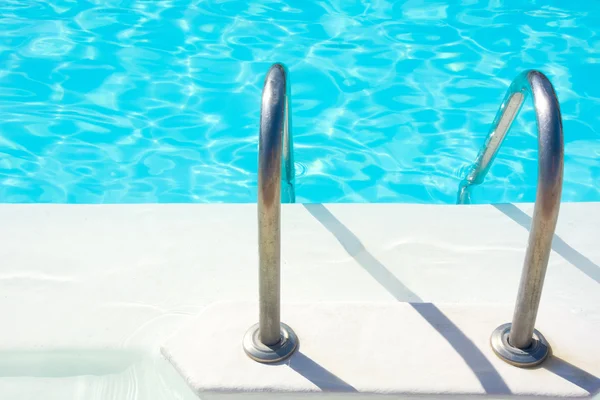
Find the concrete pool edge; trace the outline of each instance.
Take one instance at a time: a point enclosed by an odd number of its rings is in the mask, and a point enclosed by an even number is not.
[[[156,350],[170,337],[196,318],[205,308],[222,301],[256,301],[257,292],[256,204],[190,204],[178,205],[0,205],[0,260],[0,311],[5,317],[4,329],[0,331],[0,350],[43,348],[140,348]],[[510,311],[514,304],[528,233],[533,204],[464,206],[393,204],[294,204],[282,206],[282,318],[286,321],[286,304],[351,303],[429,304],[479,309],[498,307]],[[561,309],[581,323],[597,324],[600,301],[600,249],[597,245],[596,227],[600,225],[600,203],[566,203],[562,205],[542,299],[539,321],[552,320],[555,309]],[[588,368],[587,388],[595,388],[600,372]],[[563,359],[572,365],[582,367],[575,351]],[[599,352],[598,343],[592,343],[589,352]]]
[[[482,306],[423,303],[323,303],[283,304],[283,320],[294,328],[300,339],[300,348],[291,358],[275,365],[260,364],[248,358],[242,349],[240,337],[256,317],[257,304],[250,302],[220,302],[210,306],[189,324],[169,338],[161,349],[164,355],[198,395],[221,393],[330,393],[408,395],[496,395],[578,397],[589,395],[597,385],[590,377],[600,374],[600,369],[596,362],[600,352],[590,352],[588,344],[594,342],[594,333],[600,329],[599,313],[584,321],[568,311],[555,309],[553,317],[541,319],[538,325],[549,338],[554,349],[552,356],[540,368],[520,369],[507,364],[496,357],[489,344],[490,334],[500,321],[511,319],[511,307],[487,305]],[[578,365],[569,364],[569,360],[577,359]]]

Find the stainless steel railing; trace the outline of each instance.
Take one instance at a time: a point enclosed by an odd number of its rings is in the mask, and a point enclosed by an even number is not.
[[[249,357],[260,362],[271,363],[280,361],[290,356],[297,348],[298,340],[292,329],[280,321],[280,211],[282,190],[281,179],[283,174],[284,180],[284,201],[295,202],[294,179],[293,146],[292,137],[289,131],[291,124],[289,101],[289,85],[286,68],[281,64],[273,64],[266,77],[263,89],[260,122],[259,142],[258,195],[259,263],[259,322],[248,330],[243,341],[244,348]]]
[[[499,327],[492,333],[491,344],[496,354],[506,361],[517,366],[533,366],[542,362],[549,354],[549,346],[544,337],[535,328],[535,324],[554,233],[558,217],[563,178],[564,149],[562,121],[558,100],[552,85],[546,76],[538,71],[533,70],[523,72],[514,80],[507,93],[493,123],[492,128],[474,164],[459,187],[458,204],[470,203],[470,188],[474,185],[482,183],[504,139],[528,94],[532,96],[537,121],[538,137],[538,178],[536,198],[528,245],[512,322]]]

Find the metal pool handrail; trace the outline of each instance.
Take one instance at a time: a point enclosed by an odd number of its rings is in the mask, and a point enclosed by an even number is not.
[[[507,93],[493,123],[492,128],[474,164],[460,186],[458,200],[459,204],[470,203],[470,186],[482,183],[491,165],[506,134],[509,130],[527,95],[531,95],[536,115],[538,135],[538,178],[536,198],[528,245],[512,322],[498,327],[492,335],[491,344],[496,354],[506,361],[517,366],[532,366],[540,363],[548,356],[549,346],[545,339],[534,327],[538,310],[553,237],[558,217],[563,179],[564,150],[562,120],[558,100],[552,85],[546,76],[539,71],[531,70],[522,73],[514,80]]]
[[[289,103],[289,85],[286,68],[281,64],[273,64],[266,77],[263,89],[260,121],[258,169],[258,224],[259,248],[259,322],[248,330],[243,341],[243,346],[248,356],[257,361],[267,363],[278,362],[288,357],[297,349],[298,339],[292,329],[280,321],[280,221],[282,168],[286,187],[284,193],[286,201],[295,202],[294,182],[293,143],[289,129],[291,125]]]

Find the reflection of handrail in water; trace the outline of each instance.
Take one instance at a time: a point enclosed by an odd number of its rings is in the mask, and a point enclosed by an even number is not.
[[[527,95],[531,95],[536,115],[538,135],[538,178],[536,198],[528,246],[512,322],[497,329],[492,337],[492,345],[497,354],[510,363],[521,366],[530,366],[542,362],[549,352],[544,338],[534,328],[559,210],[563,179],[564,150],[562,120],[557,96],[548,78],[539,71],[531,70],[522,73],[513,81],[499,110],[484,144],[465,179],[461,182],[458,195],[458,204],[470,203],[470,187],[482,183],[504,139],[520,109]]]

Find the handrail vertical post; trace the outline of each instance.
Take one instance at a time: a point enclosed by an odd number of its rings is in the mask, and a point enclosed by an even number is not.
[[[248,356],[259,362],[272,363],[280,361],[290,356],[297,349],[298,339],[292,329],[280,321],[280,293],[281,203],[281,189],[282,167],[286,185],[285,196],[287,201],[293,202],[295,198],[294,190],[293,151],[289,119],[289,87],[286,68],[280,64],[274,64],[267,74],[263,90],[261,109],[259,141],[258,195],[259,276],[259,323],[254,325],[247,331],[243,341],[243,347]]]
[[[547,77],[539,71],[525,71],[516,78],[508,92],[493,123],[492,128],[473,166],[459,187],[458,203],[470,203],[470,187],[482,182],[492,163],[504,138],[528,94],[532,96],[536,117],[538,133],[538,182],[534,210],[527,249],[512,322],[500,326],[493,333],[491,339],[492,348],[499,357],[511,364],[522,367],[529,367],[542,363],[549,353],[549,345],[543,335],[535,329],[535,324],[560,206],[563,178],[564,154],[564,145],[562,121],[558,100],[555,91]]]

